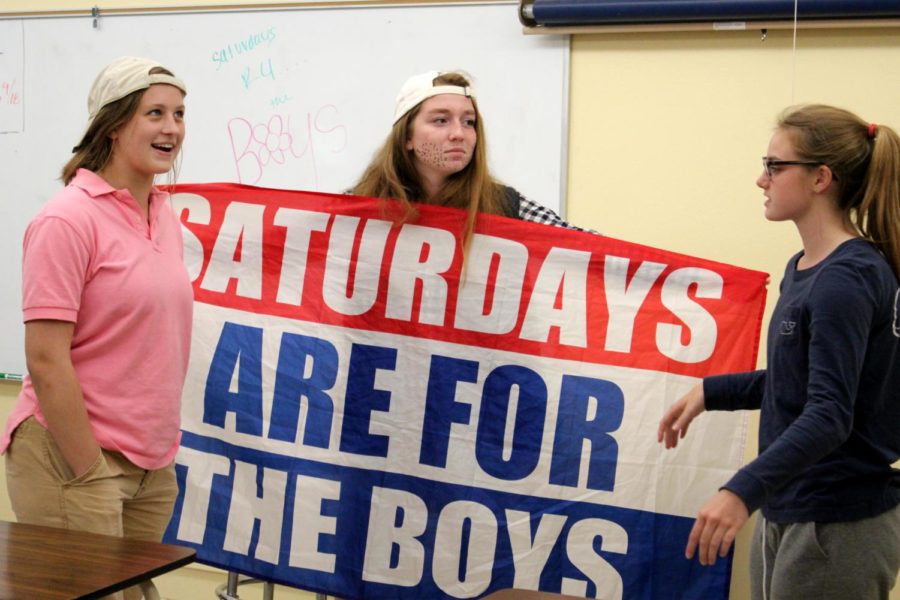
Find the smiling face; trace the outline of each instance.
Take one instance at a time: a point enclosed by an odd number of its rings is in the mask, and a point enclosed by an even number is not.
[[[184,110],[184,95],[178,88],[164,83],[151,86],[145,91],[133,116],[110,135],[113,145],[110,163],[104,170],[116,173],[119,179],[130,181],[152,180],[154,175],[168,172],[173,166],[185,135]]]
[[[476,126],[476,111],[470,98],[456,94],[442,94],[426,99],[421,105],[419,111],[411,122],[411,132],[405,148],[413,153],[413,162],[421,179],[427,183],[426,187],[441,187],[447,177],[466,168],[472,159],[477,141]]]
[[[805,218],[813,208],[814,202],[818,167],[803,165],[783,165],[770,167],[771,175],[763,171],[756,181],[757,186],[763,189],[765,198],[765,218],[771,221],[780,221],[791,220],[797,223]],[[779,128],[773,135],[768,146],[767,157],[771,159],[792,161],[804,159],[795,151],[789,131]]]

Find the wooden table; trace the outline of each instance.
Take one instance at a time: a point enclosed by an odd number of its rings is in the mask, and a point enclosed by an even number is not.
[[[194,561],[195,551],[189,548],[159,543],[138,541],[97,534],[0,521],[0,598],[7,600],[63,600],[96,598],[126,588]]]

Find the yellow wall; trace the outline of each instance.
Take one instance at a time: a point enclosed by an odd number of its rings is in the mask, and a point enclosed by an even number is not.
[[[572,42],[568,219],[618,238],[766,271],[773,275],[767,314],[771,311],[784,262],[800,245],[792,225],[767,223],[762,216],[762,194],[754,185],[776,114],[790,103],[816,101],[845,106],[867,119],[900,127],[900,36],[897,29],[800,30],[795,59],[789,30],[770,31],[763,42],[759,31],[575,35]],[[205,597],[224,580],[224,575],[188,567],[157,582],[165,597],[183,599]],[[146,6],[149,2],[91,2],[83,5],[69,0],[5,0],[0,11],[64,8]],[[749,526],[738,539],[731,599],[748,599],[747,564]],[[18,387],[0,384],[0,410],[7,412]],[[5,495],[0,494],[0,518],[12,518]],[[277,598],[312,598],[305,594],[291,594],[279,588]],[[254,598],[255,591],[241,591],[241,598]],[[891,594],[891,600],[900,600],[900,587]],[[755,454],[755,443],[749,445],[747,459]],[[213,2],[172,2],[183,6]],[[751,420],[751,437],[755,437],[756,421]],[[493,140],[494,148],[502,148],[502,140]],[[214,4],[236,4],[227,0],[216,0]]]

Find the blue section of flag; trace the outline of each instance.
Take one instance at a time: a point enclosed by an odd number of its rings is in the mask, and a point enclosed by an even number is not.
[[[482,594],[514,586],[515,564],[505,524],[507,509],[531,513],[532,537],[542,514],[561,515],[566,520],[540,576],[540,589],[559,592],[562,578],[567,577],[588,582],[587,597],[596,595],[596,585],[573,564],[565,543],[573,525],[588,519],[609,521],[627,533],[627,550],[623,553],[607,551],[600,535],[593,540],[593,552],[620,574],[624,589],[623,599],[727,599],[732,557],[717,561],[714,567],[701,567],[696,560],[687,561],[682,554],[694,519],[623,508],[510,493],[386,472],[334,465],[240,447],[185,431],[181,446],[198,452],[225,457],[232,461],[230,473],[213,477],[203,544],[192,544],[176,538],[183,507],[188,466],[177,464],[180,492],[165,541],[195,547],[201,562],[282,584],[332,594],[346,599],[361,598],[434,599],[455,597],[442,590],[434,578],[434,548],[439,514],[450,503],[464,501],[486,507],[496,520],[496,531],[469,522],[462,538],[460,573],[465,573],[467,535],[478,541],[484,530],[497,537],[490,585]],[[363,569],[373,491],[380,488],[399,491],[419,498],[427,509],[427,527],[417,539],[426,551],[420,580],[412,587],[364,581]],[[287,477],[280,551],[278,565],[254,558],[261,523],[255,522],[248,556],[224,550],[228,513],[233,494],[234,460],[285,473]],[[334,574],[289,566],[295,482],[298,475],[341,482],[340,499],[322,501],[321,514],[335,518],[336,533],[318,535],[318,552],[336,555]],[[401,548],[395,547],[391,558],[395,565]],[[237,490],[237,495],[252,496],[253,490]],[[402,522],[402,510],[395,517]]]

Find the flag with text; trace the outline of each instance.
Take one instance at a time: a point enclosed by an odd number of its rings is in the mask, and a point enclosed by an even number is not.
[[[500,217],[480,216],[470,240],[464,243],[465,212],[421,205],[415,218],[400,219],[397,205],[353,196],[263,189],[230,184],[178,185],[171,200],[184,225],[185,257],[195,291],[193,342],[182,410],[182,445],[175,462],[180,492],[165,541],[195,547],[202,562],[263,579],[346,598],[476,598],[502,588],[538,589],[588,597],[638,599],[728,598],[731,557],[705,568],[682,555],[697,510],[741,464],[746,428],[740,414],[708,413],[691,426],[691,435],[669,452],[656,443],[656,427],[665,409],[706,374],[754,369],[765,300],[766,274],[592,234]]]

